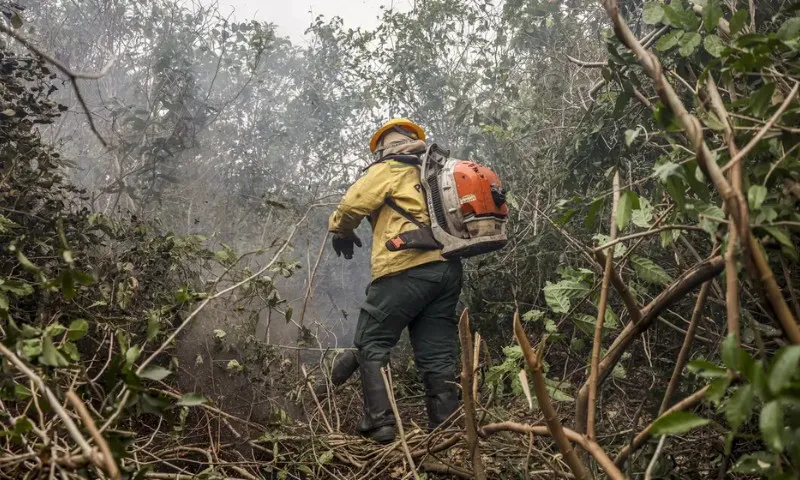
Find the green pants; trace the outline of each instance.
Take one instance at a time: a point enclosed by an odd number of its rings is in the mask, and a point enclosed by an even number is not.
[[[398,274],[380,278],[371,283],[367,290],[367,298],[361,310],[356,330],[354,343],[365,360],[388,361],[390,351],[397,343],[404,328],[408,327],[417,369],[424,379],[427,375],[452,377],[457,370],[458,354],[458,333],[455,312],[462,285],[462,267],[459,261],[429,263],[409,269]]]

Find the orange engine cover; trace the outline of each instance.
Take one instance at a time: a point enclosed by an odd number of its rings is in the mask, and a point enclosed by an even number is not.
[[[502,187],[499,177],[491,170],[477,163],[469,161],[459,161],[455,166],[453,172],[458,196],[460,200],[462,213],[465,217],[476,216],[492,216],[504,218],[508,215],[508,209],[506,204],[497,205],[492,194],[492,187],[499,191]]]

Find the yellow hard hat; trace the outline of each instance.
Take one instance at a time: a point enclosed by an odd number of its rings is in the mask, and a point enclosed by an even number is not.
[[[373,154],[377,149],[378,143],[382,135],[395,127],[399,127],[414,133],[419,140],[425,140],[426,136],[424,130],[418,125],[412,121],[406,118],[394,118],[383,124],[372,136],[370,142],[370,150]]]

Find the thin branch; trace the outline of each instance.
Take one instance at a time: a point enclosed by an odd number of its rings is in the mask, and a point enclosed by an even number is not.
[[[34,372],[16,355],[4,345],[0,342],[0,354],[2,355],[21,372],[37,385],[40,390],[44,392],[50,404],[50,406],[61,419],[70,435],[80,448],[86,458],[90,459],[97,466],[102,469],[105,464],[101,456],[89,445],[88,441],[84,438],[79,429],[70,416],[62,406],[60,401],[44,382],[41,377]]]
[[[652,480],[653,471],[661,454],[663,448],[667,437],[666,435],[662,435],[662,436],[652,457],[646,469],[645,476],[645,480]]]
[[[784,101],[776,112],[748,143],[744,148],[743,148],[723,167],[722,171],[725,171],[738,163],[747,155],[775,124],[785,112],[788,108],[791,102],[800,90],[800,82],[795,81],[794,86]]]
[[[418,473],[407,442],[404,429],[394,396],[389,367],[381,368],[380,371],[390,402],[391,407],[395,417],[401,444],[407,461],[409,462],[409,467],[415,479],[420,480]]]
[[[92,131],[105,148],[107,143],[95,125],[92,114],[87,105],[80,89],[77,83],[77,79],[98,79],[106,75],[115,62],[116,57],[112,58],[99,72],[95,73],[73,71],[65,65],[50,55],[41,50],[28,40],[12,29],[0,22],[0,31],[10,36],[29,50],[47,62],[51,64],[68,77],[78,100],[87,117],[87,120]]]
[[[575,431],[567,428],[563,428],[563,435],[570,441],[581,446],[586,451],[593,456],[600,466],[612,480],[624,480],[625,478],[621,471],[607,455],[600,445]],[[487,437],[495,433],[503,431],[508,431],[524,435],[553,436],[547,426],[536,426],[518,423],[516,422],[506,421],[502,422],[489,424],[483,427],[480,432],[482,437]]]
[[[589,474],[567,437],[550,398],[542,369],[541,355],[542,349],[536,354],[533,349],[521,324],[518,311],[514,315],[514,330],[515,336],[521,348],[527,364],[533,376],[534,390],[550,434],[574,476],[578,480],[589,480]]]
[[[643,68],[653,81],[659,96],[675,115],[676,118],[694,144],[698,164],[706,175],[713,183],[723,198],[736,225],[741,228],[740,205],[744,203],[744,199],[734,191],[717,165],[711,152],[704,139],[702,126],[697,118],[690,114],[673,88],[666,79],[663,73],[662,67],[657,57],[648,51],[636,38],[620,14],[616,0],[604,0],[603,5],[612,22],[615,33],[622,43],[632,50]]]
[[[679,385],[683,370],[689,355],[690,348],[695,336],[696,331],[699,325],[710,287],[710,282],[706,282],[702,286],[698,295],[684,341],[674,366],[673,372],[663,398],[659,411],[659,415],[663,414],[669,405],[672,396]]]
[[[462,313],[458,325],[458,329],[461,346],[461,361],[462,365],[461,382],[464,412],[465,416],[467,445],[472,464],[474,476],[477,480],[486,480],[486,475],[479,448],[474,401],[472,397],[473,377],[473,361],[471,357],[473,352],[473,345],[468,312],[466,308]]]
[[[308,374],[304,365],[301,365],[301,371],[303,375],[305,382],[306,386],[311,394],[314,401],[316,407],[319,413],[322,418],[328,433],[333,433],[334,431],[326,415],[314,390],[314,388],[309,379]]]
[[[601,68],[608,65],[608,62],[592,62],[580,60],[576,58],[566,54],[566,58],[571,62],[582,67],[589,68]]]
[[[598,372],[602,342],[602,329],[604,323],[608,298],[609,286],[612,274],[613,260],[613,251],[608,251],[606,256],[597,315],[593,340],[590,366],[587,426],[587,436],[592,440],[596,440],[595,424],[596,418],[596,407],[598,388]],[[620,183],[619,170],[616,169],[613,179],[613,189],[610,228],[610,240],[614,241],[617,235],[617,223],[616,219],[620,195],[619,187]]]
[[[66,395],[67,398],[83,422],[85,427],[90,433],[93,439],[103,454],[103,463],[106,471],[112,480],[121,480],[121,475],[107,442],[97,428],[97,427],[84,403],[73,390],[69,390]]]
[[[604,244],[594,248],[592,252],[599,252],[617,244],[625,241],[647,236],[670,230],[687,230],[704,232],[705,230],[701,227],[690,225],[667,225],[660,227],[645,231],[632,234],[617,238]]]

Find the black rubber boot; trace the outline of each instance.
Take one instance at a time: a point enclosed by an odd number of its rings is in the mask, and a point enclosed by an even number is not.
[[[359,433],[382,444],[391,443],[395,438],[395,420],[380,369],[384,366],[384,362],[367,360],[358,357],[364,400],[364,415],[357,427]]]
[[[331,370],[330,385],[324,377],[318,380],[314,388],[315,394],[319,397],[323,397],[327,395],[330,389],[331,391],[337,387],[345,383],[355,372],[358,368],[358,361],[355,352],[351,350],[346,350],[336,356]]]
[[[426,407],[429,420],[429,427],[431,431],[446,421],[459,408],[459,390],[456,385],[454,377],[426,375],[424,379],[424,383],[426,394]]]

